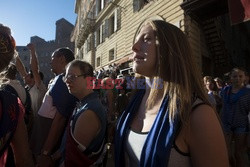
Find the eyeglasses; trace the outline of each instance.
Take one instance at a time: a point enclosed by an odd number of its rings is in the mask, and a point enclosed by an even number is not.
[[[71,75],[66,75],[63,77],[63,81],[66,82],[67,81],[74,82],[78,77],[85,76],[85,74],[77,75],[73,75],[75,74]]]

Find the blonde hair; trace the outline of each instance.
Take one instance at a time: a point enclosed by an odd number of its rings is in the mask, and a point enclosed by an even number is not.
[[[157,96],[162,92],[169,95],[169,119],[173,119],[176,113],[178,103],[178,108],[180,117],[182,122],[186,122],[189,117],[193,102],[194,95],[202,100],[209,105],[206,94],[205,94],[203,85],[201,81],[201,74],[197,66],[194,62],[194,58],[189,44],[187,39],[184,33],[179,29],[173,25],[161,20],[147,20],[139,29],[143,26],[147,24],[151,25],[155,33],[156,39],[156,56],[157,54],[156,73],[154,79],[159,79],[159,78],[163,80],[163,89],[151,89],[150,94],[148,98],[148,102],[147,106],[150,108],[155,104],[155,100]]]

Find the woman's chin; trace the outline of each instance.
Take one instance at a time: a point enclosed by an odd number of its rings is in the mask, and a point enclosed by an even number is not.
[[[134,63],[133,67],[133,71],[136,73],[141,74],[143,71],[142,67],[138,65],[135,65]]]

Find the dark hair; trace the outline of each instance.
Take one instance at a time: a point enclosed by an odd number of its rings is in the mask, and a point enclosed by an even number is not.
[[[64,56],[65,59],[67,63],[68,63],[74,60],[75,59],[73,51],[67,47],[62,47],[64,48],[58,48],[58,49],[54,51],[54,54],[57,56]]]
[[[11,29],[9,27],[5,26],[4,25],[0,23],[0,32],[7,33],[5,34],[11,35]]]
[[[79,68],[81,72],[81,73],[85,75],[85,77],[88,76],[92,77],[94,76],[93,74],[93,70],[94,72],[92,65],[85,61],[77,60],[73,60],[75,61],[70,62],[67,67],[71,66],[75,67],[79,67]]]
[[[246,76],[246,70],[242,67],[236,67],[231,70],[229,75],[231,76],[233,72],[238,71],[242,71]]]
[[[8,65],[8,66],[7,70],[5,74],[6,74],[6,78],[14,80],[15,79],[16,79],[17,72],[18,72],[15,64],[11,63]]]
[[[14,55],[15,45],[14,47],[13,40],[14,40],[12,36],[11,36],[5,32],[0,31],[0,71],[1,71],[5,68],[7,67]]]

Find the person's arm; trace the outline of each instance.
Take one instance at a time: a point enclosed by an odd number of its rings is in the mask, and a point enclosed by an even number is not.
[[[41,153],[37,158],[37,164],[42,167],[48,167],[54,164],[54,159],[56,159],[55,155],[52,155],[53,152],[52,152],[58,142],[59,138],[61,137],[63,132],[65,128],[66,121],[65,117],[64,117],[57,111],[54,119],[51,126],[48,136],[42,149],[41,148]]]
[[[37,57],[35,48],[34,44],[30,43],[27,46],[30,51],[30,63],[34,78],[36,86],[39,87],[41,83],[41,79],[39,73],[39,69]]]
[[[23,119],[20,119],[22,120],[18,122],[17,128],[14,135],[12,140],[11,143],[12,148],[13,148],[15,160],[16,162],[16,166],[18,167],[22,167],[26,166],[29,167],[33,167],[34,165],[31,152],[29,148],[27,131],[26,128],[26,126]]]
[[[81,143],[81,144],[87,148],[91,142],[97,135],[100,131],[101,127],[101,123],[100,120],[94,111],[90,110],[86,110],[79,116],[76,122],[75,127],[73,134],[76,140]]]
[[[18,52],[16,52],[17,56],[16,54],[16,67],[18,71],[22,77],[23,78],[25,78],[26,77],[28,73],[27,73],[25,68],[18,54]]]
[[[41,151],[41,153],[46,153],[51,154],[53,150],[58,142],[59,139],[62,135],[65,129],[66,123],[66,118],[61,114],[57,111],[54,119],[53,120],[51,127],[49,131],[49,133],[44,145]]]
[[[219,121],[217,117],[215,112],[210,106],[206,105],[202,105],[198,107],[191,113],[190,120],[189,143],[189,147],[192,158],[192,162],[195,167],[201,167],[199,166],[206,167],[229,167],[229,163],[226,145],[224,135]]]

